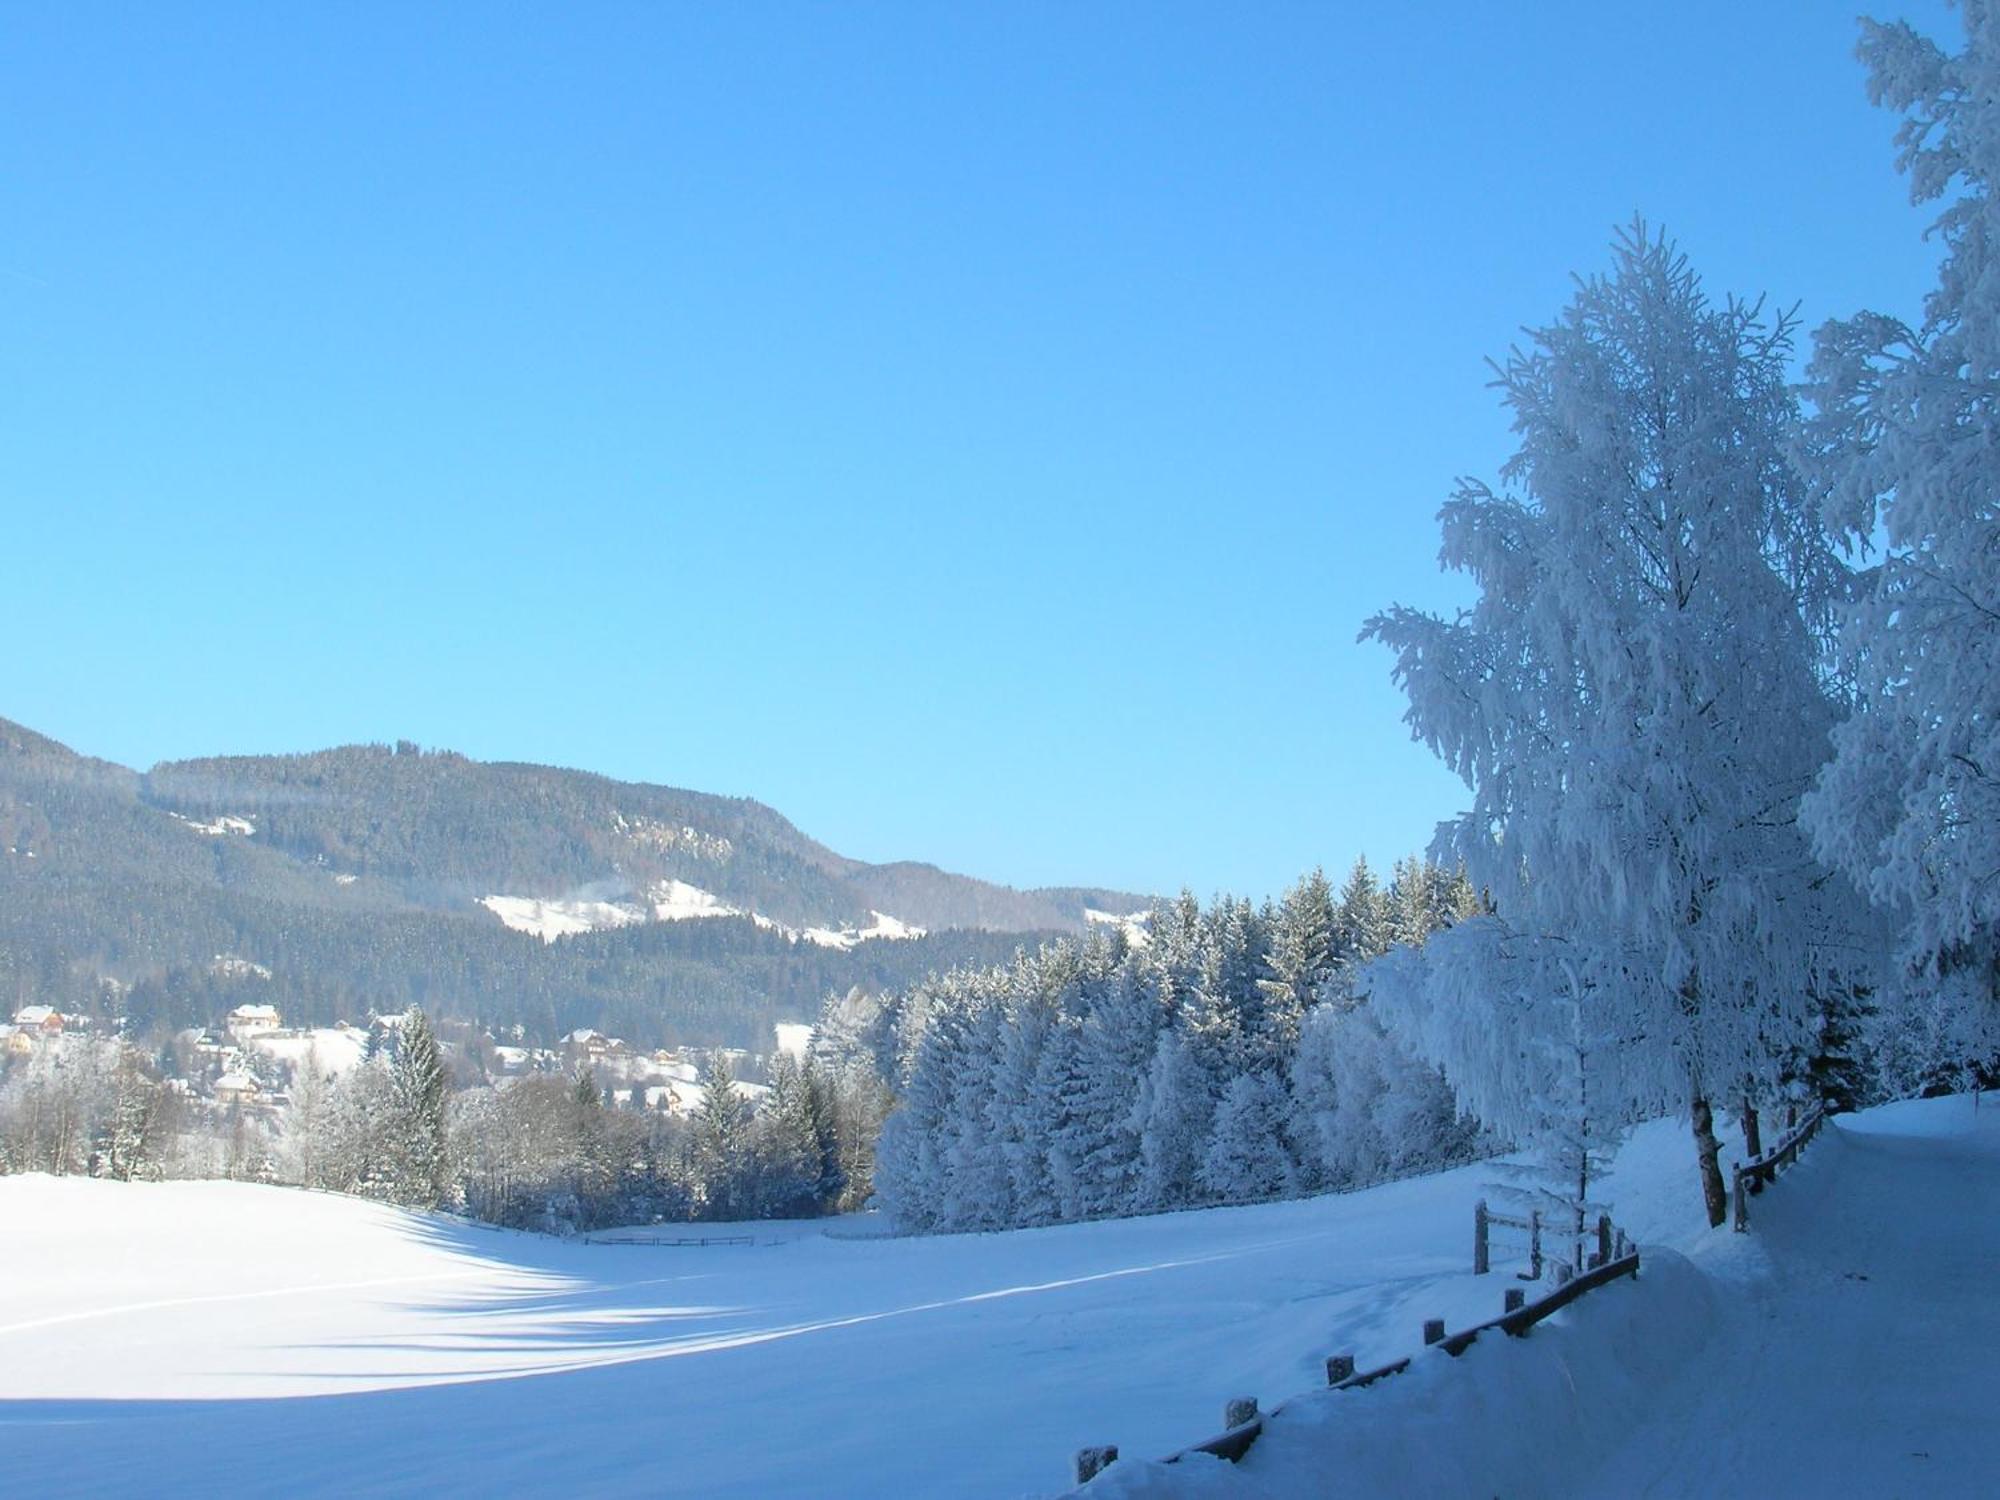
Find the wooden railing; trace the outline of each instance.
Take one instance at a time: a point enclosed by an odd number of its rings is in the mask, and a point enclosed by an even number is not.
[[[1520,1276],[1525,1280],[1539,1280],[1543,1273],[1543,1224],[1539,1210],[1532,1211],[1524,1218],[1491,1211],[1482,1198],[1474,1206],[1475,1227],[1473,1268],[1474,1274],[1488,1274],[1491,1265],[1490,1254],[1491,1228],[1496,1227],[1514,1229],[1526,1234],[1529,1242],[1529,1270]]]
[[[1815,1105],[1803,1120],[1788,1130],[1786,1136],[1771,1150],[1736,1167],[1734,1173],[1733,1196],[1733,1227],[1738,1232],[1746,1232],[1749,1226],[1747,1198],[1760,1194],[1764,1186],[1774,1180],[1779,1171],[1791,1165],[1821,1128],[1825,1118],[1824,1105]]]
[[[1570,1304],[1590,1290],[1638,1272],[1640,1260],[1637,1249],[1623,1230],[1612,1230],[1604,1220],[1607,1248],[1591,1254],[1588,1269],[1574,1274],[1568,1264],[1557,1262],[1553,1268],[1555,1286],[1530,1303],[1523,1288],[1506,1289],[1501,1316],[1454,1333],[1446,1333],[1443,1319],[1427,1319],[1422,1330],[1423,1344],[1455,1357],[1464,1353],[1482,1334],[1497,1330],[1511,1337],[1523,1337],[1537,1323]],[[1284,1408],[1282,1403],[1269,1414],[1261,1412],[1254,1398],[1234,1398],[1225,1405],[1223,1432],[1169,1456],[1162,1462],[1175,1463],[1195,1452],[1234,1462],[1240,1461],[1261,1435],[1269,1416]],[[1343,1353],[1326,1358],[1327,1385],[1334,1390],[1358,1390],[1409,1369],[1413,1356],[1407,1356],[1371,1370],[1356,1372],[1353,1354]],[[1080,1449],[1075,1456],[1075,1483],[1083,1485],[1119,1456],[1113,1444]]]

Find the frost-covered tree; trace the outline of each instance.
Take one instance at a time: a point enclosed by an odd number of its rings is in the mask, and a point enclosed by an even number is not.
[[[1795,813],[1824,758],[1836,711],[1821,683],[1816,634],[1846,577],[1787,455],[1796,413],[1784,379],[1793,325],[1740,302],[1711,303],[1680,251],[1637,224],[1615,240],[1612,273],[1581,281],[1567,310],[1498,368],[1496,381],[1520,439],[1499,491],[1467,481],[1444,507],[1442,561],[1478,584],[1479,601],[1455,621],[1400,607],[1369,620],[1363,634],[1392,648],[1413,731],[1461,775],[1474,795],[1471,810],[1440,830],[1437,856],[1462,863],[1516,932],[1565,941],[1588,1005],[1615,1008],[1647,1068],[1633,1092],[1601,1101],[1618,1116],[1669,1086],[1692,1122],[1705,1205],[1718,1224],[1725,1208],[1711,1106],[1769,1087],[1807,1019],[1811,989],[1839,937]],[[1456,1027],[1490,1029],[1498,1019],[1477,963],[1450,963],[1463,984],[1444,1012]],[[1488,951],[1468,922],[1431,941],[1429,953],[1465,940],[1471,958]]]
[[[435,1208],[447,1205],[453,1196],[454,1183],[446,1132],[447,1079],[442,1055],[433,1029],[421,1008],[413,1007],[404,1014],[390,1071],[389,1190],[395,1201],[414,1207]]]
[[[757,1174],[755,1211],[760,1217],[785,1218],[807,1217],[817,1211],[821,1193],[821,1141],[812,1086],[804,1070],[789,1054],[780,1054],[771,1071],[769,1093],[757,1118]]]
[[[1287,1056],[1296,1049],[1305,1014],[1317,1003],[1343,955],[1333,892],[1322,869],[1315,869],[1288,890],[1270,918],[1269,962],[1272,976],[1263,982],[1265,1020],[1273,1048]]]
[[[1914,203],[1946,201],[1931,230],[1946,252],[1918,326],[1872,312],[1819,328],[1805,392],[1815,410],[1806,445],[1809,466],[1828,485],[1831,521],[1863,545],[1878,536],[1887,548],[1845,620],[1843,663],[1852,676],[1859,709],[1836,733],[1837,753],[1802,811],[1818,848],[1905,920],[1905,957],[1921,967],[1947,960],[1984,976],[1980,1005],[2000,1000],[1995,934],[2000,922],[2000,199],[2000,4],[1963,0],[1965,47],[1949,54],[1907,25],[1864,21],[1861,48],[1873,101],[1904,114],[1895,143]]]
[[[1298,1175],[1287,1144],[1285,1127],[1289,1101],[1277,1074],[1267,1070],[1239,1074],[1229,1081],[1214,1111],[1212,1128],[1196,1175],[1205,1195],[1223,1201],[1276,1197],[1294,1190]]]
[[[1387,951],[1393,940],[1388,898],[1363,856],[1356,861],[1339,894],[1336,927],[1342,959],[1350,965],[1367,962]]]
[[[1595,1191],[1625,1126],[1677,1102],[1641,1058],[1637,1035],[1616,1029],[1632,1022],[1622,1008],[1590,994],[1575,944],[1514,931],[1503,918],[1483,915],[1460,924],[1422,951],[1399,948],[1366,971],[1371,1004],[1401,1038],[1441,1065],[1460,1105],[1505,1139],[1530,1150],[1533,1160],[1520,1169],[1498,1167],[1513,1194],[1574,1235],[1576,1263],[1580,1266],[1587,1224],[1602,1208]],[[1475,988],[1481,996],[1477,1024],[1465,1024],[1464,996]]]
[[[693,1177],[706,1218],[736,1218],[746,1206],[740,1201],[749,1124],[747,1107],[737,1091],[728,1059],[719,1051],[710,1054],[703,1072],[701,1098],[694,1122],[690,1146]]]
[[[1146,1111],[1142,1095],[1166,1019],[1158,991],[1138,962],[1122,962],[1095,987],[1095,998],[1082,1019],[1077,1043],[1080,1084],[1074,1106],[1074,1151],[1082,1151],[1076,1166],[1081,1214],[1100,1215],[1129,1211],[1141,1205]]]

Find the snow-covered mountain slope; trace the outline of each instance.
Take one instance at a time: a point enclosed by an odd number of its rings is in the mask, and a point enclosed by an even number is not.
[[[700,1249],[568,1243],[460,1225],[344,1198],[238,1184],[133,1184],[24,1177],[0,1179],[0,1406],[8,1483],[25,1493],[184,1494],[219,1482],[242,1494],[516,1493],[554,1485],[594,1494],[737,1496],[1013,1496],[1062,1492],[1075,1448],[1116,1441],[1126,1454],[1091,1493],[1323,1494],[1337,1472],[1341,1494],[1956,1494],[2000,1460],[1989,1408],[1997,1302],[1985,1288],[2000,1192],[2000,1113],[1956,1099],[1842,1121],[1761,1201],[1748,1238],[1702,1226],[1683,1126],[1645,1126],[1623,1152],[1609,1193],[1648,1249],[1641,1280],[1598,1291],[1521,1342],[1485,1341],[1460,1361],[1426,1354],[1408,1376],[1290,1408],[1240,1468],[1146,1463],[1216,1430],[1224,1398],[1311,1391],[1329,1351],[1377,1362],[1414,1351],[1425,1316],[1460,1326],[1496,1312],[1508,1276],[1468,1274],[1470,1208],[1491,1174],[1478,1166],[1340,1197],[995,1235],[855,1240],[866,1224],[753,1225],[758,1244]]]
[[[748,916],[758,927],[779,933],[790,939],[846,951],[870,939],[907,940],[924,937],[925,929],[873,910],[867,925],[792,927],[755,911],[729,904],[710,892],[683,881],[670,879],[656,882],[642,899],[613,900],[587,895],[559,898],[488,895],[478,901],[510,929],[530,933],[551,943],[560,937],[620,928],[650,921],[664,922]]]

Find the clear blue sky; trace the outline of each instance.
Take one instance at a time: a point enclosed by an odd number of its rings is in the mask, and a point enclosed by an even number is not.
[[[121,762],[395,738],[759,798],[855,857],[925,859],[997,880],[1272,892],[1308,865],[1406,853],[1462,802],[1459,785],[1408,739],[1383,650],[1354,644],[1361,618],[1392,600],[1450,608],[1460,586],[1437,572],[1435,512],[1456,473],[1492,474],[1508,444],[1482,361],[1554,311],[1635,209],[1672,229],[1717,291],[1769,291],[1814,322],[1868,305],[1912,313],[1934,265],[1890,158],[1891,116],[1867,106],[1850,11],[1840,4],[1082,5],[87,6],[10,4],[0,25],[1,714]],[[1958,17],[1933,3],[1898,10],[1956,46]]]

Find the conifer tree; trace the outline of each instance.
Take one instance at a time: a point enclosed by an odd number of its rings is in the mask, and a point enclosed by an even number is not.
[[[710,1054],[703,1072],[703,1089],[693,1126],[691,1145],[691,1167],[704,1216],[713,1219],[735,1218],[741,1215],[741,1164],[746,1154],[747,1110],[738,1094],[727,1058],[718,1050]]]
[[[404,1015],[390,1071],[390,1104],[393,1116],[391,1193],[396,1201],[415,1207],[434,1208],[446,1205],[451,1197],[452,1185],[446,1126],[447,1085],[442,1056],[431,1025],[421,1008],[413,1007]]]

